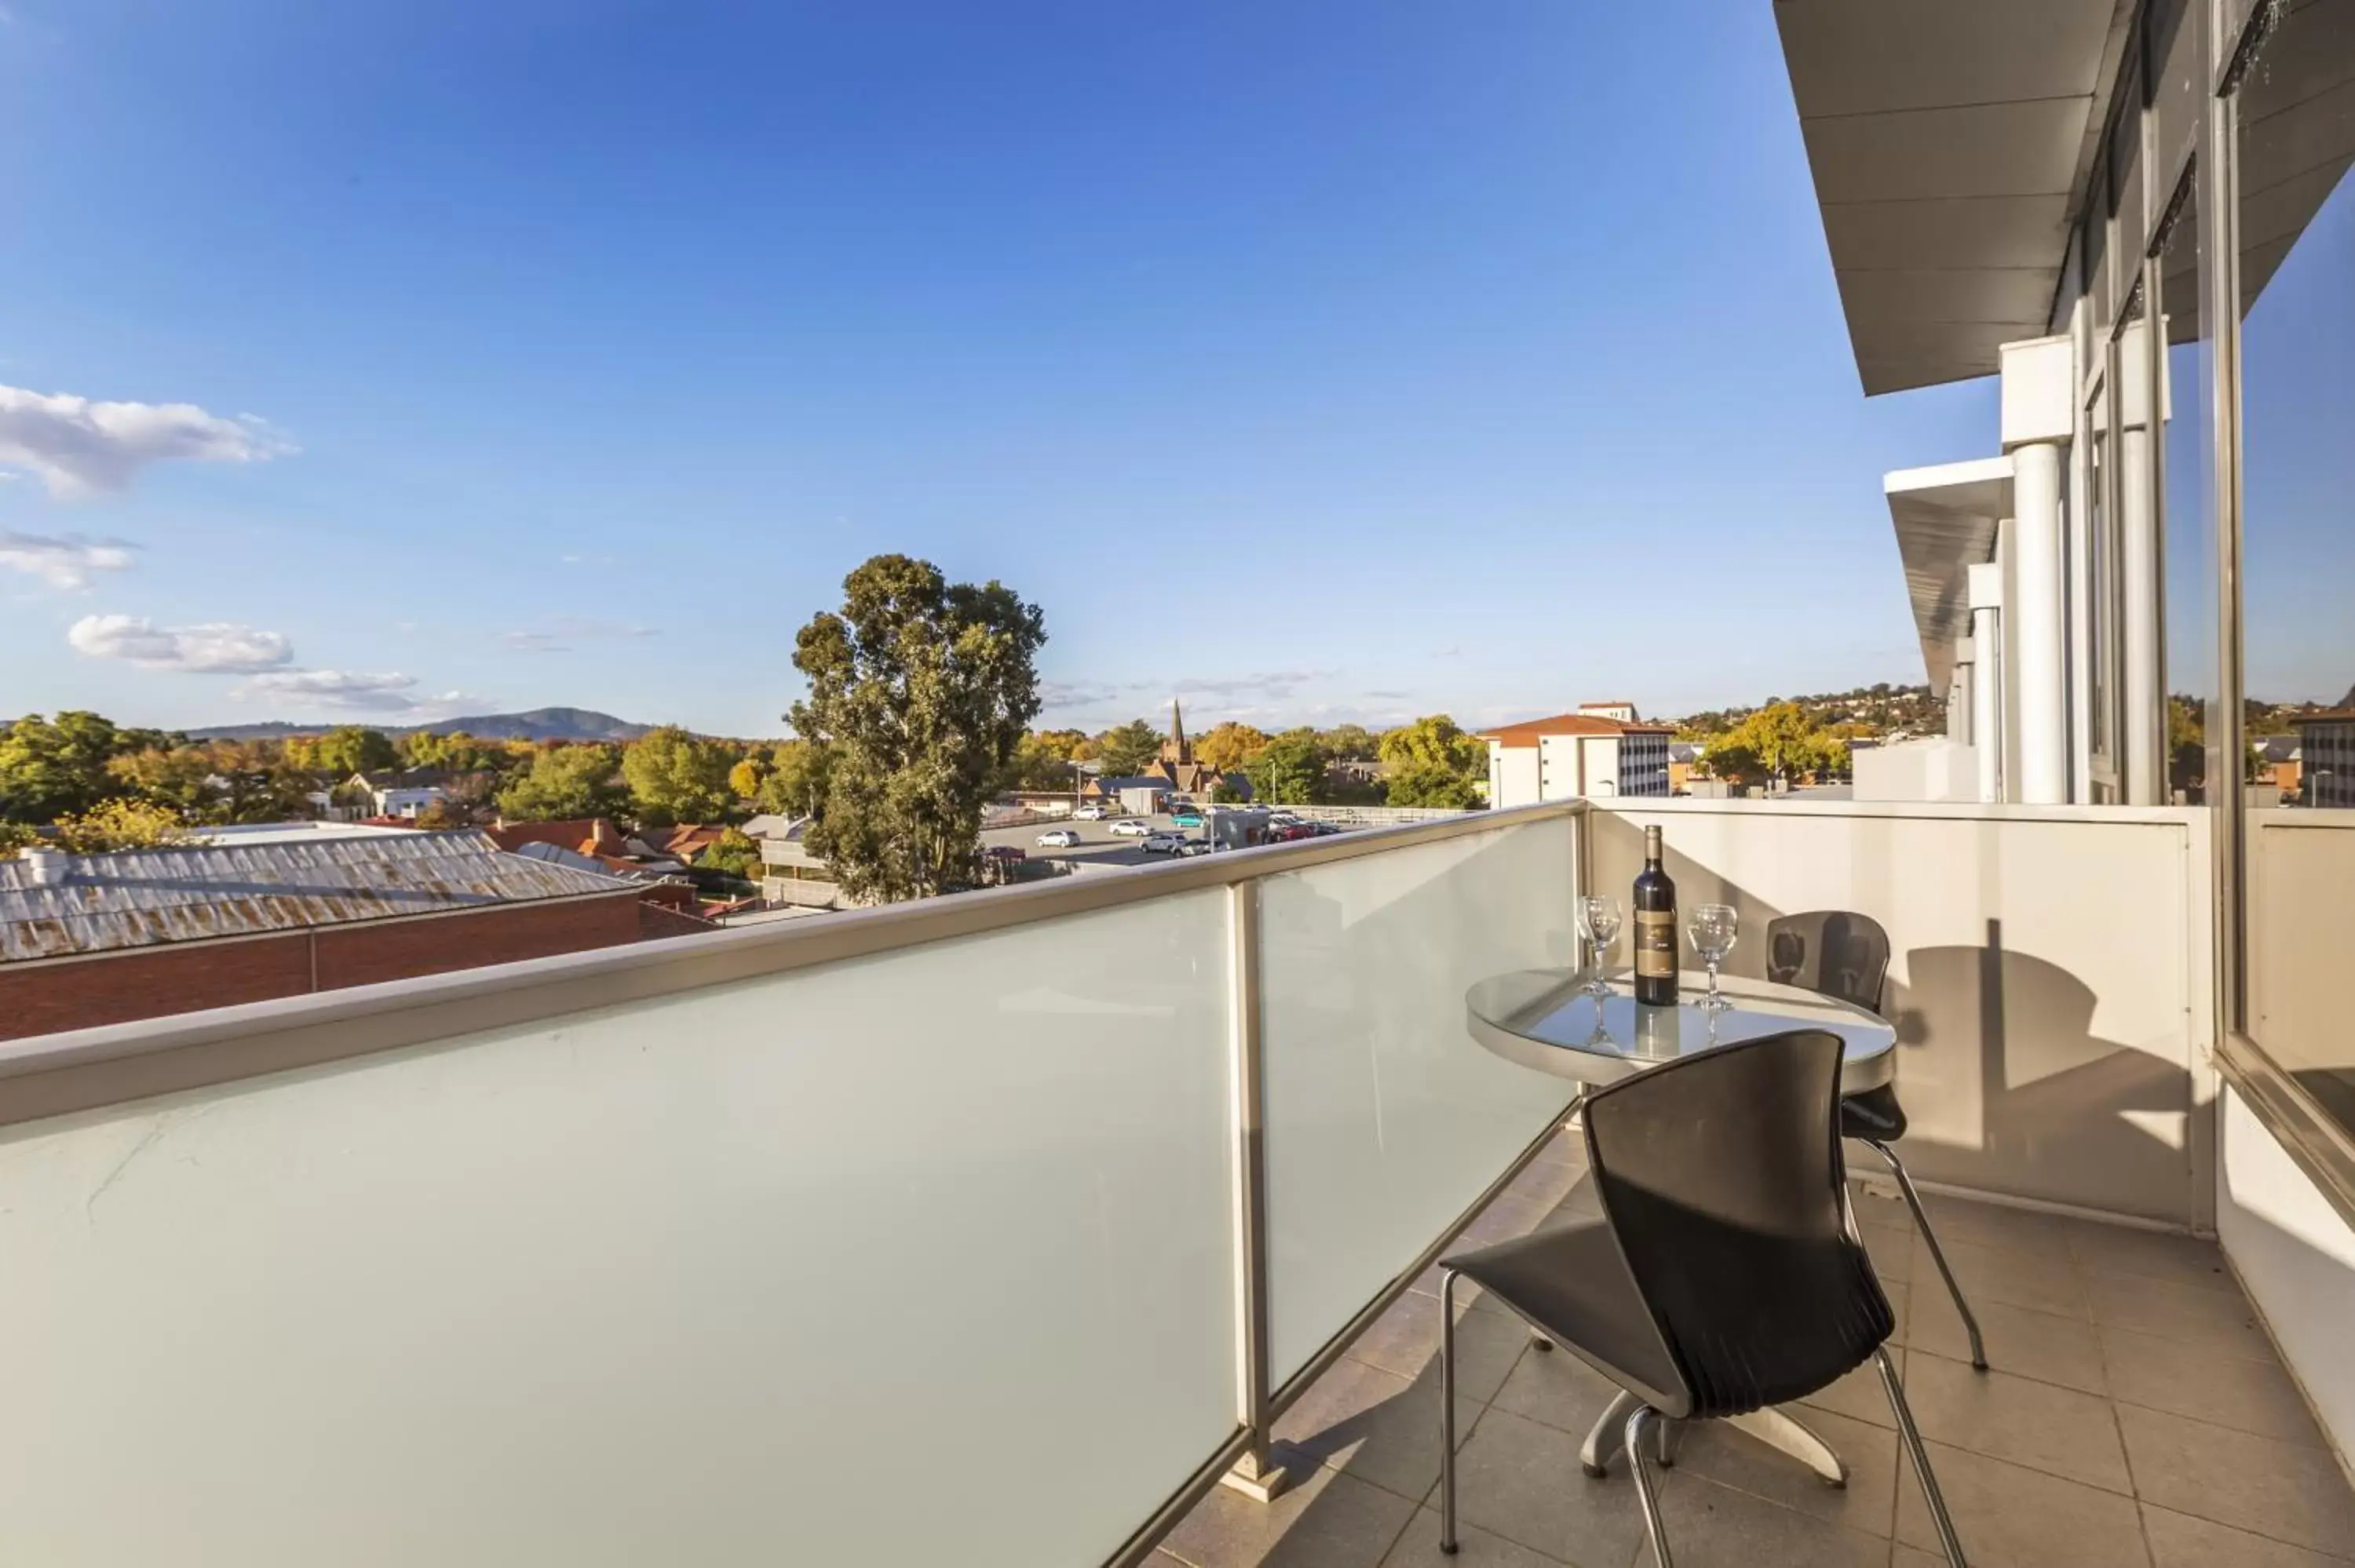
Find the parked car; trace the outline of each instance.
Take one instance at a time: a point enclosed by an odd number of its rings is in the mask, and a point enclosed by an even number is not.
[[[1187,838],[1175,853],[1181,857],[1192,857],[1209,854],[1216,847],[1205,838]]]
[[[1114,836],[1128,837],[1147,837],[1156,831],[1145,821],[1132,818],[1116,821],[1110,823],[1108,832]]]
[[[1065,828],[1049,830],[1037,836],[1036,842],[1039,847],[1055,848],[1064,848],[1076,847],[1083,842],[1082,836],[1076,830]]]
[[[1312,838],[1317,835],[1315,828],[1305,823],[1295,821],[1286,824],[1271,823],[1266,832],[1266,842],[1287,842]]]
[[[985,847],[985,855],[990,861],[1006,863],[1019,863],[1028,860],[1027,853],[1017,846],[1007,845],[992,845]]]
[[[1202,826],[1204,819],[1199,810],[1191,808],[1181,808],[1172,812],[1171,819],[1173,825],[1179,828],[1199,828]]]
[[[1078,807],[1072,813],[1073,819],[1079,821],[1103,821],[1110,815],[1109,808],[1098,803],[1091,803]]]
[[[1268,820],[1271,825],[1288,827],[1300,824],[1301,820],[1296,814],[1280,810],[1272,812]]]
[[[1188,842],[1185,835],[1173,832],[1156,831],[1150,833],[1140,847],[1145,853],[1165,853],[1176,855],[1184,853],[1184,847]]]

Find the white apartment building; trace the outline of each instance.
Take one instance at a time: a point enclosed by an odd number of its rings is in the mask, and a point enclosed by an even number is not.
[[[1488,796],[1490,807],[1500,809],[1557,800],[1669,796],[1669,726],[1642,724],[1631,703],[1585,705],[1578,711],[1500,727],[1480,736],[1489,747]]]

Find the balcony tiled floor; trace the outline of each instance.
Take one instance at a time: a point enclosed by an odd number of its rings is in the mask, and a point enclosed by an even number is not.
[[[1973,1372],[1961,1325],[1901,1202],[1861,1191],[1857,1212],[1900,1319],[1895,1343],[1908,1394],[1973,1568],[2327,1568],[2355,1563],[2355,1497],[2211,1243],[1986,1205],[1932,1198],[1934,1221],[1983,1325],[1992,1372]],[[1161,1568],[1389,1568],[1437,1563],[1436,1276],[1427,1277],[1288,1414],[1280,1436],[1314,1459],[1316,1474],[1271,1506],[1220,1488],[1163,1543]],[[1535,1352],[1519,1321],[1477,1299],[1459,1306],[1460,1568],[1628,1568],[1650,1563],[1625,1466],[1600,1482],[1582,1476],[1576,1447],[1612,1390],[1571,1354]],[[1825,1391],[1801,1414],[1847,1460],[1852,1479],[1837,1490],[1737,1433],[1710,1425],[1689,1430],[1662,1499],[1678,1568],[1933,1568],[1943,1562],[1876,1377],[1869,1370]],[[1475,1223],[1474,1242],[1519,1234],[1566,1214],[1594,1212],[1575,1144],[1564,1139]]]

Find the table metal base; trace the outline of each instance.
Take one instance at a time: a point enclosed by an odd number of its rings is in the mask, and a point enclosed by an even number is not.
[[[1730,1425],[1809,1467],[1828,1486],[1845,1487],[1848,1473],[1838,1456],[1820,1436],[1781,1409],[1770,1408],[1748,1414],[1721,1418]],[[1624,1452],[1626,1419],[1643,1403],[1631,1393],[1618,1393],[1588,1435],[1581,1449],[1581,1463],[1588,1475],[1599,1478],[1607,1474],[1610,1463]],[[1672,1465],[1683,1422],[1663,1421],[1660,1425],[1661,1444],[1660,1463]]]

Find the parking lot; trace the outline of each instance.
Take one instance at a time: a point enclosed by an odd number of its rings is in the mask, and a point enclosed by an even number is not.
[[[1205,828],[1178,828],[1167,813],[1145,818],[1115,818],[1100,821],[1039,822],[1018,827],[986,830],[981,836],[986,846],[1009,845],[1022,850],[1028,857],[1057,859],[1094,865],[1127,866],[1167,863],[1174,856],[1144,853],[1141,838],[1115,836],[1109,832],[1112,821],[1138,820],[1148,821],[1154,830],[1181,833],[1192,839],[1204,836]],[[1081,834],[1082,844],[1069,848],[1045,848],[1037,843],[1038,835],[1056,828],[1067,828]]]

